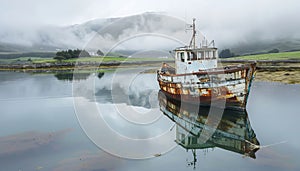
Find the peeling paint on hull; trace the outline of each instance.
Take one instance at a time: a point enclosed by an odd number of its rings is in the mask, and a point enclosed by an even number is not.
[[[255,73],[256,65],[257,64],[253,63],[244,65],[219,68],[184,74],[175,74],[171,68],[169,73],[167,68],[163,68],[157,72],[157,79],[159,83],[160,88],[166,95],[175,99],[181,101],[192,103],[197,103],[204,106],[215,105],[222,107],[221,103],[225,103],[225,108],[239,108],[243,109],[246,108],[247,99],[250,91],[251,83]]]

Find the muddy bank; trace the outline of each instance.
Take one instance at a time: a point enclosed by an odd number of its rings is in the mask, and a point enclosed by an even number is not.
[[[300,84],[300,70],[286,71],[260,71],[258,70],[255,77],[255,81],[259,81],[274,82],[280,82],[288,84]]]
[[[300,60],[264,60],[254,61],[234,60],[221,60],[222,65],[228,65],[241,64],[247,62],[256,62],[257,64],[257,70],[255,78],[255,81],[261,81],[276,82],[280,82],[288,84],[300,84]]]

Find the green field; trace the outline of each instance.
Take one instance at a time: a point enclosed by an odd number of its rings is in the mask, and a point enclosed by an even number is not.
[[[253,55],[243,56],[228,58],[224,58],[226,61],[226,59],[231,60],[236,60],[234,59],[241,60],[296,60],[296,59],[300,60],[300,51],[293,51],[295,52],[290,52],[272,53],[265,54]]]
[[[223,58],[221,59],[228,60],[296,60],[296,59],[300,60],[300,51],[295,51],[293,52],[269,53],[267,54],[251,55],[243,56],[228,58]],[[72,62],[102,62],[123,61],[157,61],[170,60],[174,60],[169,58],[168,59],[154,58],[131,58],[121,57],[107,56],[105,57],[86,57],[76,58],[60,61],[65,63]],[[31,57],[18,57],[20,58],[10,59],[0,59],[0,63],[16,63],[21,62],[40,63],[51,63],[58,62],[58,61],[52,58]]]
[[[131,58],[121,57],[107,56],[105,57],[86,57],[76,58],[65,60],[59,61],[61,62],[66,62],[64,63],[73,62],[104,62],[123,61],[151,61],[168,60],[168,59],[154,58]],[[52,58],[48,58],[30,57],[19,57],[21,58],[9,59],[0,59],[0,62],[3,63],[13,63],[22,62],[41,63],[49,63],[60,62]],[[169,60],[173,60],[171,59],[169,59]]]
[[[77,58],[65,60],[62,61],[65,62],[104,62],[121,61],[153,61],[162,60],[164,59],[156,58],[134,58],[118,57],[111,56],[107,56],[105,57],[87,57]]]
[[[37,61],[48,62],[55,62],[55,60],[51,58],[47,58],[33,57],[18,57],[20,58],[8,59],[0,59],[0,63],[8,63],[8,64],[12,63],[25,62],[30,62],[27,60],[31,59],[33,63],[34,62],[36,61],[39,62]]]

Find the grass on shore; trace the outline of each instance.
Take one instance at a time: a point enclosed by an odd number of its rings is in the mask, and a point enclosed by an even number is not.
[[[86,57],[76,58],[65,60],[60,61],[63,62],[67,63],[72,62],[111,62],[115,61],[119,62],[124,61],[147,61],[172,60],[172,59],[153,58],[131,58],[121,57],[108,56],[104,57]],[[10,63],[25,62],[29,62],[30,59],[32,63],[51,63],[58,62],[58,61],[52,58],[48,58],[32,57],[19,57],[21,58],[11,59],[0,59],[0,62],[5,63]]]
[[[295,51],[293,52],[289,52],[271,53],[266,54],[252,55],[243,56],[228,58],[225,59],[229,60],[296,60],[296,59],[300,60],[300,51]]]

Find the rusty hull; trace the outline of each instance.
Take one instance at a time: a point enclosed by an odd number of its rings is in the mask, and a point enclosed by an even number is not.
[[[169,66],[163,65],[162,69],[157,71],[157,79],[159,83],[160,89],[166,93],[166,95],[178,100],[186,102],[195,103],[205,106],[209,106],[213,103],[218,106],[225,102],[225,107],[230,108],[245,109],[251,85],[252,80],[253,80],[256,68],[256,63],[218,68],[207,70],[202,70],[198,72],[189,73],[185,74],[175,74],[174,70]]]

